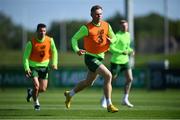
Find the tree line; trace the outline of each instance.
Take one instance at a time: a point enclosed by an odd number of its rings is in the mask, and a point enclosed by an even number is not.
[[[156,13],[152,13],[144,16],[135,17],[134,20],[134,45],[136,52],[141,53],[162,53],[164,49],[164,17]],[[23,26],[14,24],[11,18],[4,14],[5,13],[0,12],[0,50],[22,50],[23,32]],[[180,20],[172,20],[168,19],[169,25],[169,44],[170,50],[173,50],[178,51],[180,48],[179,49],[180,39]],[[67,51],[72,51],[71,44],[71,38],[75,33],[82,25],[87,23],[89,21],[83,21],[72,20],[68,21],[63,22],[66,26],[66,46]],[[58,50],[59,50],[61,46],[60,47],[61,42],[61,38],[60,31],[61,33],[60,25],[61,21],[53,21],[49,27],[49,28],[47,33],[54,38]],[[111,24],[112,28],[115,33],[119,30],[119,20],[124,19],[122,15],[117,12],[111,17],[105,20]],[[31,40],[32,37],[35,31],[26,30],[27,34],[27,40]],[[83,46],[83,41],[79,43],[82,48]]]

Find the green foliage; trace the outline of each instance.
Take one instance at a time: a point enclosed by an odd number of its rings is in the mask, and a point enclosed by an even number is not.
[[[163,36],[163,26],[164,24],[163,17],[158,15],[154,13],[152,13],[148,15],[147,16],[135,18],[135,31],[137,34],[136,38],[137,37],[156,36],[156,37],[161,36]],[[147,34],[141,34],[142,32],[145,33]]]
[[[62,29],[61,30],[61,25],[64,24],[66,25],[66,34],[67,34],[66,38],[67,46],[66,46],[69,52],[71,49],[71,39],[74,34],[78,31],[80,27],[86,23],[85,21],[65,21],[63,22],[52,22],[52,23],[48,32],[48,34],[54,38],[56,46],[57,46],[57,49],[60,49],[60,42],[62,39],[60,37],[60,33]],[[81,40],[80,45],[82,48],[82,42]]]
[[[21,44],[22,42],[21,43],[22,39],[21,41],[22,33],[22,28],[19,26],[14,25],[14,23],[10,20],[12,19],[6,16],[6,15],[1,12],[0,13],[0,27],[1,25],[0,30],[0,49],[17,49],[21,48]]]
[[[120,26],[120,20],[124,19],[122,15],[120,13],[116,12],[116,14],[114,14],[111,18],[107,19],[107,20],[111,26],[112,28],[115,33],[119,31],[120,27],[119,24]]]
[[[170,35],[175,37],[176,39],[180,40],[180,21],[176,20],[178,21],[172,21],[172,19],[169,23],[169,29]]]
[[[60,45],[59,47],[60,42],[59,44],[60,36],[60,31],[59,33],[60,29],[60,24],[57,22],[52,22],[49,30],[48,31],[48,35],[54,38],[54,42],[55,42],[57,48],[59,49]]]
[[[136,53],[163,53],[164,49],[164,20],[163,16],[161,16],[155,13],[152,13],[145,16],[140,16],[135,18],[134,20],[134,24],[135,38],[134,37],[135,45],[135,49]],[[4,13],[0,12],[0,50],[20,50],[22,49],[23,33],[24,29],[27,32],[27,39],[30,40],[35,32],[36,31],[29,31],[24,28],[23,30],[22,26],[15,25],[12,21],[10,17],[6,16]],[[72,36],[76,33],[81,26],[87,23],[87,21],[79,20],[72,20],[70,21],[53,21],[49,27],[48,25],[48,34],[54,38],[57,48],[60,49],[60,44],[62,40],[60,37],[61,28],[62,23],[65,23],[66,29],[66,38],[65,38],[67,45],[66,47],[68,51],[72,51],[71,44],[71,40]],[[180,20],[169,20],[169,37],[174,37],[176,41],[176,44],[179,45],[180,35]],[[119,20],[124,19],[124,18],[120,13],[116,12],[112,17],[105,19],[111,24],[112,28],[115,33],[119,30]],[[82,47],[83,49],[83,40],[80,40],[79,44],[81,49]],[[176,51],[180,49],[176,48]],[[154,47],[149,47],[149,46],[153,46]]]

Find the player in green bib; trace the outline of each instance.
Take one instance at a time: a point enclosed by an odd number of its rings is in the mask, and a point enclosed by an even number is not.
[[[120,72],[124,72],[126,79],[124,90],[124,96],[122,100],[122,105],[125,105],[129,107],[133,107],[133,104],[130,103],[128,98],[131,87],[131,86],[133,79],[132,70],[129,64],[129,57],[130,55],[134,55],[134,51],[133,50],[130,46],[131,41],[130,38],[130,33],[128,31],[128,22],[124,20],[121,20],[120,23],[120,31],[116,33],[116,39],[117,39],[115,43],[110,45],[110,52],[112,53],[111,62],[111,70],[113,81],[116,80]],[[106,102],[106,101],[103,96],[102,100],[101,98],[101,103],[102,107],[107,107]]]

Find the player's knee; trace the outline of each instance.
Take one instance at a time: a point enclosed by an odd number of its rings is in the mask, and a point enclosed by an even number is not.
[[[106,83],[111,84],[112,79],[112,75],[113,74],[109,73],[104,76],[105,78],[105,85]]]
[[[46,90],[46,88],[44,87],[40,90],[43,92],[47,91]]]
[[[111,80],[112,78],[112,74],[109,72],[108,72],[105,77],[107,78],[105,79]]]
[[[39,91],[39,86],[37,85],[35,85],[34,88],[35,91]]]
[[[134,78],[128,78],[127,81],[128,83],[132,83],[133,79]]]

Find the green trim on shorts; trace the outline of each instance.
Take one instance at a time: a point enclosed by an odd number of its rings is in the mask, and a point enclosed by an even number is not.
[[[30,67],[32,73],[31,74],[31,78],[38,77],[40,79],[48,80],[48,70],[49,72],[48,67]]]
[[[121,72],[122,72],[131,68],[129,64],[129,62],[128,62],[124,64],[120,64],[112,63],[111,61],[111,66],[110,70],[113,76],[116,75],[117,75]]]
[[[103,64],[102,61],[103,59],[102,58],[98,58],[87,54],[85,54],[84,59],[86,65],[91,72],[95,72],[98,67],[102,64]]]

